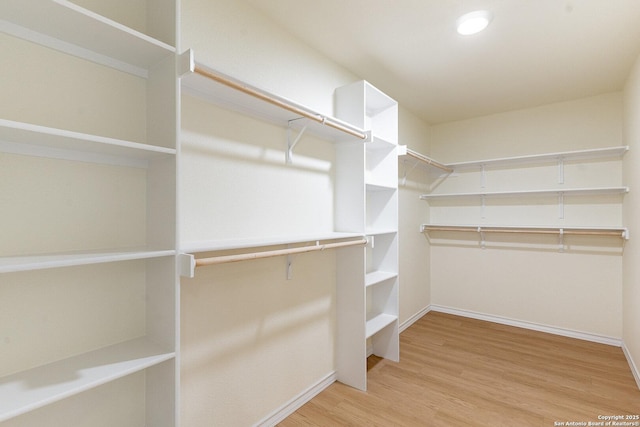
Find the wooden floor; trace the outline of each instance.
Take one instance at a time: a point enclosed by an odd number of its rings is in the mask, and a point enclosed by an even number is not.
[[[625,357],[620,348],[440,313],[430,312],[401,334],[401,363],[396,363],[373,356],[369,359],[368,392],[362,392],[339,383],[333,384],[282,422],[280,426],[461,426],[557,426],[574,422],[599,422],[598,415],[640,415],[640,394]]]

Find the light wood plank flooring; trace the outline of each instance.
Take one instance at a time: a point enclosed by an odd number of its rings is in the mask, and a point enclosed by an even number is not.
[[[298,426],[504,426],[556,426],[572,422],[599,422],[598,415],[640,415],[640,394],[625,357],[620,348],[435,312],[430,312],[401,334],[401,363],[396,363],[373,356],[369,358],[368,392],[362,392],[339,383],[333,384],[281,423],[281,427]]]

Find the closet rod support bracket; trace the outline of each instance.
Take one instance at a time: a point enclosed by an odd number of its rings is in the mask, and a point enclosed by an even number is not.
[[[178,75],[181,77],[189,73],[193,73],[195,70],[195,59],[193,49],[189,49],[179,55],[178,59],[177,66]]]
[[[180,253],[178,259],[178,263],[179,273],[181,277],[190,278],[195,278],[195,271],[196,265],[195,256],[192,254]]]

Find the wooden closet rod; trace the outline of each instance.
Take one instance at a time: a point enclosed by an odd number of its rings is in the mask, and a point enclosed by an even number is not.
[[[203,258],[195,260],[195,267],[199,267],[227,263],[257,259],[272,257],[318,251],[329,249],[360,245],[365,245],[368,240],[363,238],[358,240],[343,242],[331,243],[320,245],[313,245],[301,247],[251,253]]]
[[[232,88],[257,98],[271,104],[304,117],[310,119],[361,139],[367,139],[367,134],[350,128],[349,127],[330,118],[309,111],[260,91],[249,86],[238,82],[195,65],[193,71],[205,77]]]
[[[438,168],[448,173],[453,173],[454,169],[447,166],[419,153],[412,150],[407,149],[407,155],[408,155],[437,168]]]
[[[586,229],[556,228],[558,229],[551,228],[547,229],[543,228],[537,228],[517,227],[511,228],[489,227],[476,227],[470,226],[466,227],[442,226],[432,226],[424,225],[422,231],[449,231],[472,232],[516,233],[527,234],[552,234],[575,235],[613,236],[616,237],[626,238],[626,230]]]

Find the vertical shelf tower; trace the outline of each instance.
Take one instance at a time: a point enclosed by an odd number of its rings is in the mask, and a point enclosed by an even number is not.
[[[337,147],[336,178],[336,227],[341,231],[359,232],[365,234],[369,242],[365,250],[353,251],[338,258],[338,358],[337,362],[338,380],[366,391],[366,358],[372,354],[395,361],[399,360],[398,303],[398,168],[397,164],[398,112],[397,103],[364,80],[336,89],[336,117],[370,132],[369,141],[364,144],[344,144]]]
[[[0,426],[68,425],[178,426],[178,317],[176,169],[179,89],[176,74],[177,4],[175,0],[148,1],[143,15],[102,2],[54,0],[8,1],[0,3],[0,36],[9,66],[0,72],[0,86],[10,97],[0,110],[0,199],[7,202],[0,211],[3,233],[0,242]],[[102,10],[81,7],[86,2]]]

